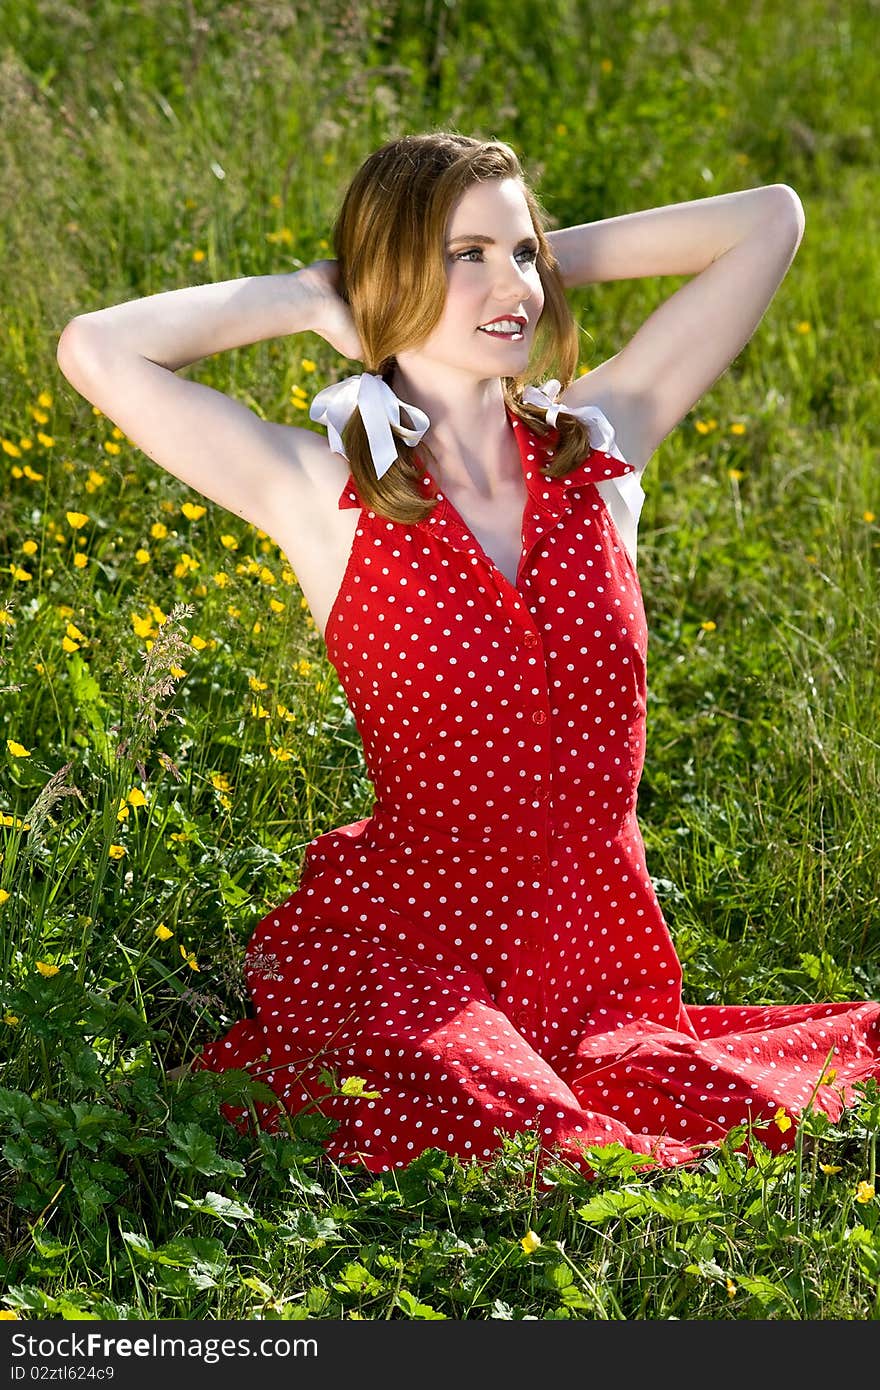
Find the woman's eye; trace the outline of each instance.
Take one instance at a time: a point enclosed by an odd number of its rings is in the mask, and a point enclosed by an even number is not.
[[[531,247],[522,247],[518,254],[524,254],[532,263],[536,262],[538,253],[537,248]],[[465,257],[469,257],[472,255],[482,255],[481,249],[474,247],[458,254],[455,259],[459,260]]]

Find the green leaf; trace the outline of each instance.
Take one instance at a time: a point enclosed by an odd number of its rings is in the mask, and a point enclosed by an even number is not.
[[[175,1200],[174,1204],[176,1207],[216,1217],[228,1226],[234,1226],[236,1222],[254,1220],[253,1209],[232,1199],[228,1198],[217,1192],[209,1191],[200,1201],[185,1195]]]
[[[343,1293],[378,1294],[384,1286],[360,1262],[350,1262],[343,1270],[338,1280],[333,1283],[332,1287]]]
[[[644,1215],[648,1208],[645,1195],[641,1192],[620,1191],[601,1193],[577,1209],[577,1215],[583,1220],[591,1224],[600,1224],[605,1221],[625,1216],[636,1217]]]
[[[228,1160],[217,1155],[215,1139],[194,1122],[183,1126],[168,1124],[169,1135],[176,1147],[165,1151],[167,1159],[182,1172],[199,1173],[206,1177],[224,1174],[241,1177],[246,1172],[238,1160]]]
[[[404,1310],[410,1318],[421,1320],[446,1320],[446,1315],[423,1303],[413,1296],[411,1292],[405,1289],[399,1289],[396,1296],[396,1304]]]

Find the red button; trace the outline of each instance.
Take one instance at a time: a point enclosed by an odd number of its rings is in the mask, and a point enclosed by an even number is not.
[[[523,645],[527,647],[535,647],[538,643],[539,640],[537,634],[531,631],[525,631],[523,638]]]
[[[545,712],[541,710],[535,710],[532,715],[532,721],[537,725],[541,725],[545,723],[547,719],[547,716]]]

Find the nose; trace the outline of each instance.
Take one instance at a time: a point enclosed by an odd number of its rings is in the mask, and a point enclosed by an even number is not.
[[[497,279],[498,293],[497,300],[501,306],[497,312],[502,313],[507,309],[514,314],[534,296],[534,289],[527,272],[528,266],[510,260],[499,274]]]

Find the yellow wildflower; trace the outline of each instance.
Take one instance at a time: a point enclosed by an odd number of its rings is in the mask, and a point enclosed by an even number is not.
[[[189,952],[181,943],[179,947],[181,955],[190,969],[200,973],[200,968],[197,963],[193,952]]]
[[[144,618],[135,613],[131,615],[132,625],[137,636],[142,637],[154,636],[156,631],[150,618]]]
[[[224,534],[220,536],[220,543],[226,548],[233,551],[238,549],[239,543],[235,537],[229,534]]]
[[[135,558],[137,562],[142,565],[145,565],[149,563],[151,558],[149,550],[144,548],[138,548],[135,552]]]
[[[9,1309],[0,1309],[0,1320],[20,1320],[20,1316],[16,1311]]]
[[[29,539],[24,542],[21,548],[23,553],[27,555],[33,555],[38,549],[37,543],[34,541]]]
[[[10,1027],[14,1027],[18,1026],[20,1022],[20,1018],[9,1011],[6,1011],[3,1016],[3,1023]]]
[[[272,598],[269,602],[269,606],[272,611],[276,613],[280,613],[284,611],[286,606],[282,601]]]
[[[46,448],[51,448],[54,444],[54,437],[48,435],[41,431],[37,431],[37,439],[42,446]]]
[[[30,581],[33,578],[31,573],[14,564],[10,567],[10,571],[14,580],[22,582]]]
[[[10,896],[9,892],[4,889],[0,889],[0,905],[2,905],[9,900]]]
[[[150,529],[150,534],[153,539],[162,539],[168,536],[168,529],[162,522],[155,522]]]
[[[194,649],[199,650],[204,650],[209,644],[207,640],[198,635],[193,635],[191,638],[191,644]]]
[[[144,794],[139,788],[135,787],[128,793],[128,800],[131,805],[135,807],[141,807],[147,805],[147,800]]]
[[[17,757],[27,757],[31,756],[30,752],[19,743],[11,739],[7,739],[7,747],[11,755]]]
[[[196,561],[193,557],[186,552],[182,552],[178,563],[174,569],[175,577],[181,578],[185,576],[188,572],[200,569],[200,562]]]
[[[267,689],[267,683],[259,680],[256,676],[251,675],[249,678],[249,684],[251,689],[258,692]]]
[[[862,1180],[858,1185],[855,1195],[856,1201],[862,1204],[866,1204],[874,1199],[875,1195],[875,1185]]]
[[[733,1298],[736,1293],[736,1285],[730,1278],[726,1278],[726,1290],[729,1298]]]
[[[293,758],[294,754],[288,750],[281,747],[275,748],[270,748],[270,753],[272,757],[279,761],[286,761]]]
[[[121,859],[125,855],[126,851],[125,845],[112,844],[109,849],[109,854],[110,858],[117,860]]]
[[[833,1175],[842,1171],[842,1167],[838,1165],[822,1163],[819,1166],[822,1172],[828,1175]]]
[[[204,506],[188,502],[184,502],[180,508],[184,516],[193,521],[198,520],[205,515],[207,508]]]
[[[352,1076],[344,1079],[340,1084],[340,1090],[342,1094],[349,1096],[371,1096],[373,1097],[379,1093],[366,1091],[366,1083],[364,1079],[356,1076]]]
[[[784,1107],[780,1106],[773,1117],[773,1121],[782,1133],[786,1132],[792,1125],[792,1121],[785,1111]]]
[[[36,968],[41,975],[45,978],[50,978],[59,973],[60,967],[43,961],[36,961]]]
[[[66,629],[66,635],[73,640],[84,642],[87,640],[86,636],[72,622],[68,622]]]
[[[157,938],[163,941],[170,939],[174,933],[163,924],[159,924],[156,928],[154,934]]]
[[[218,572],[213,575],[213,581],[217,587],[223,588],[228,586],[230,582],[229,576],[224,572]]]
[[[48,391],[42,390],[37,397],[38,404],[46,408],[52,407],[53,401],[53,397]]]
[[[183,668],[174,665],[169,668],[171,675],[178,679],[185,677],[187,673]]]
[[[21,450],[9,440],[4,438],[0,440],[0,447],[2,447],[3,451],[13,457],[21,457]]]
[[[65,514],[69,525],[73,530],[78,530],[88,523],[89,517],[85,514],[73,511],[67,511]]]
[[[65,635],[62,639],[62,646],[64,651],[68,653],[72,653],[80,650],[80,645]]]
[[[542,1243],[540,1238],[533,1230],[528,1230],[526,1234],[521,1240],[521,1245],[526,1254],[532,1254]]]
[[[22,470],[23,475],[32,481],[44,481],[44,475],[36,471],[27,463]]]
[[[117,443],[110,441],[104,441],[103,447],[108,454],[117,455],[120,453],[120,447]]]
[[[81,569],[87,566],[88,561],[88,557],[80,551],[73,556],[73,563],[75,567]]]

